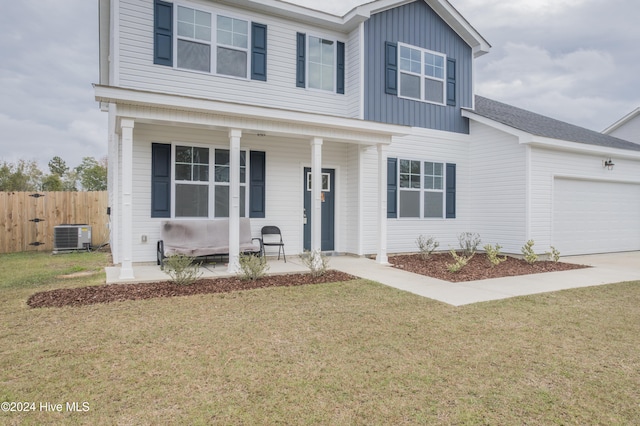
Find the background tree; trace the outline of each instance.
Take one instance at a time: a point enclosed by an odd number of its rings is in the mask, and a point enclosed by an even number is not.
[[[105,156],[99,161],[92,157],[84,157],[81,164],[75,169],[82,187],[86,191],[102,191],[107,190],[107,159]]]
[[[16,164],[4,161],[0,167],[0,191],[37,191],[41,185],[43,174],[34,160],[28,161],[20,159]]]
[[[69,168],[64,160],[58,156],[55,156],[49,161],[48,166],[51,174],[59,176],[61,178],[68,172]]]

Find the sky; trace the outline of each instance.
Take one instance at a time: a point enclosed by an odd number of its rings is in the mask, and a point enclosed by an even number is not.
[[[492,46],[491,52],[476,60],[476,93],[483,96],[597,131],[601,131],[640,106],[640,58],[638,54],[640,2],[635,0],[451,0],[449,1]],[[71,168],[79,165],[83,157],[103,158],[107,153],[107,114],[100,111],[94,97],[92,84],[98,81],[98,0],[21,0],[4,2],[0,16],[0,55],[0,161],[36,160],[45,172],[50,159],[59,155]],[[287,0],[293,3],[342,15],[366,0],[323,0],[320,7],[319,0]]]

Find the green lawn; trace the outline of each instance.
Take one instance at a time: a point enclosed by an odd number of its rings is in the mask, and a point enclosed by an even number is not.
[[[559,424],[633,425],[640,417],[640,281],[511,299],[456,308],[364,280],[302,287],[263,289],[236,293],[117,303],[73,308],[30,309],[25,305],[29,294],[46,289],[103,283],[104,272],[90,278],[56,279],[56,275],[99,268],[108,262],[105,254],[44,255],[40,254],[0,255],[0,402],[36,402],[36,412],[0,412],[0,424],[382,424],[540,425]],[[63,404],[63,413],[40,411],[40,403]],[[66,402],[77,402],[87,412],[67,412]]]

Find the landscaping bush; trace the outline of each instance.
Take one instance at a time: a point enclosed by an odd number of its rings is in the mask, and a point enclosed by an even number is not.
[[[417,239],[416,243],[419,249],[422,260],[427,260],[432,253],[439,247],[439,242],[436,241],[434,237],[427,238],[421,234]]]
[[[464,256],[472,256],[476,253],[477,249],[481,242],[480,234],[475,233],[465,232],[458,235],[458,239],[460,247],[463,252]]]
[[[310,251],[306,251],[301,257],[303,264],[309,269],[312,276],[317,277],[324,275],[328,268],[329,261],[326,256],[318,250]]]
[[[238,274],[242,280],[257,280],[264,277],[269,268],[265,257],[241,253],[239,257],[239,264],[240,270]]]
[[[507,260],[506,256],[499,257],[501,253],[500,250],[502,247],[498,244],[494,246],[488,244],[483,247],[488,259],[493,267],[494,267]]]
[[[555,247],[551,246],[550,249],[551,249],[550,252],[545,253],[549,256],[549,259],[556,263],[559,262],[560,256],[560,252]]]
[[[473,257],[475,253],[468,256],[463,254],[462,256],[458,255],[453,248],[450,252],[456,262],[447,265],[447,269],[452,273],[456,273],[460,271]]]
[[[538,260],[538,256],[533,249],[534,244],[535,244],[533,240],[529,240],[522,248],[521,251],[524,257],[524,259],[528,264],[532,265]]]
[[[180,285],[188,285],[192,284],[200,278],[202,274],[199,270],[200,263],[195,263],[193,257],[180,254],[168,256],[164,261],[164,269],[171,278],[174,283]]]

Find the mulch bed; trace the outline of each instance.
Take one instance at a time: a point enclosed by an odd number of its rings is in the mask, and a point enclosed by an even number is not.
[[[338,271],[330,270],[320,277],[314,277],[309,273],[301,274],[271,275],[255,281],[243,280],[233,277],[229,278],[201,279],[191,285],[177,285],[171,282],[165,282],[130,284],[116,284],[54,290],[36,293],[29,297],[27,303],[31,308],[50,307],[77,306],[131,300],[139,300],[163,297],[169,297],[228,292],[278,286],[296,286],[354,280],[354,276]]]
[[[522,259],[507,257],[507,260],[492,268],[485,253],[477,253],[461,271],[454,273],[448,271],[447,265],[455,262],[450,253],[437,253],[431,255],[427,260],[423,260],[419,255],[401,255],[389,257],[389,262],[397,268],[451,282],[460,282],[540,273],[570,270],[589,267],[582,265],[548,261],[538,261],[531,265]]]

